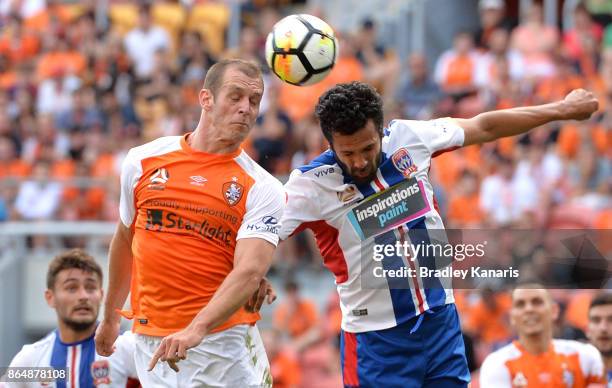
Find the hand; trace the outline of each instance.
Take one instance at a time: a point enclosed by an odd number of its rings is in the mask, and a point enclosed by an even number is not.
[[[259,287],[247,302],[245,305],[245,309],[249,312],[258,312],[260,309],[267,295],[267,304],[271,304],[275,300],[277,296],[270,282],[264,277],[261,281]]]
[[[598,110],[599,103],[596,97],[590,92],[583,89],[574,89],[565,97],[564,102],[566,105],[566,115],[565,119],[574,120],[584,120],[589,118],[592,114]]]
[[[95,344],[96,350],[99,355],[107,357],[113,354],[115,349],[114,344],[119,334],[120,326],[120,321],[115,322],[111,322],[107,320],[103,320],[97,328],[95,336]]]
[[[151,371],[155,366],[158,360],[166,361],[175,372],[179,371],[177,364],[180,360],[186,360],[187,350],[196,346],[201,343],[205,334],[198,333],[192,326],[188,326],[188,327],[178,332],[168,336],[163,339],[150,361],[148,371]]]

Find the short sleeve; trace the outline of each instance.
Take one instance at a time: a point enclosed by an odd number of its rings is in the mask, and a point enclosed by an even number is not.
[[[284,187],[286,198],[286,204],[282,220],[280,232],[280,237],[283,241],[293,234],[303,223],[320,220],[318,206],[313,186],[309,179],[302,176],[301,171],[295,170],[291,175]]]
[[[482,388],[510,388],[512,387],[510,374],[506,366],[501,361],[500,354],[494,353],[486,357],[480,369],[479,381]]]
[[[246,206],[246,212],[239,230],[237,234],[237,240],[244,238],[261,238],[277,246],[279,239],[279,234],[284,204],[284,198],[282,186],[276,179],[271,178],[258,181],[253,185],[248,194]]]
[[[33,352],[32,351],[31,345],[24,345],[21,350],[21,351],[17,353],[11,361],[8,367],[33,367],[38,366],[34,359],[32,357]],[[11,382],[5,382],[3,387],[10,388],[24,388],[29,386],[29,383]]]
[[[122,164],[121,171],[120,186],[121,186],[119,210],[120,218],[121,222],[127,227],[130,227],[133,223],[136,211],[134,196],[134,190],[142,174],[142,168],[139,161],[135,157],[133,151],[129,151]]]
[[[581,344],[583,347],[580,353],[580,362],[588,384],[602,384],[606,382],[606,377],[604,371],[604,365],[600,353],[593,345],[587,344]]]
[[[463,129],[451,118],[440,119],[418,122],[422,125],[414,125],[414,131],[428,149],[432,157],[444,152],[463,146],[465,137]]]

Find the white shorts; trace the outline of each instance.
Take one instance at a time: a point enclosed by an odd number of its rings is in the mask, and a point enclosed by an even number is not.
[[[146,371],[150,362],[163,337],[157,337],[135,334],[135,362],[139,380],[143,388],[156,387],[186,387],[235,387],[272,388],[272,381],[268,359],[260,335],[256,326],[244,325],[238,325],[226,330],[206,336],[198,346],[188,350],[186,359],[180,361],[177,365],[179,369],[178,373],[171,369],[167,363],[159,361],[151,372]]]

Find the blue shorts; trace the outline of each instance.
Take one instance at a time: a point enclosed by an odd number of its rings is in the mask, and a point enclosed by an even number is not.
[[[341,359],[344,387],[349,388],[383,387],[388,388],[437,387],[452,388],[467,387],[470,378],[457,311],[454,304],[448,304],[430,310],[423,314],[395,327],[383,330],[359,333],[350,333],[342,331],[341,340]]]

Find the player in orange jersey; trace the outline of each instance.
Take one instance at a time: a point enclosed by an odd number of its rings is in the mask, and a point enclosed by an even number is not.
[[[512,305],[510,313],[511,324],[518,333],[518,339],[489,355],[483,363],[480,373],[480,388],[580,388],[603,384],[605,380],[602,362],[598,351],[591,345],[570,340],[552,339],[553,324],[560,310],[547,291],[536,284],[530,284],[515,289],[512,294]]]
[[[104,355],[110,354],[119,329],[120,313],[131,286],[131,311],[122,312],[134,321],[133,330],[136,334],[136,367],[143,386],[183,387],[188,386],[225,386],[238,387],[271,385],[268,361],[255,324],[260,314],[244,309],[245,303],[258,289],[269,267],[277,243],[284,198],[281,184],[251,159],[240,147],[256,120],[263,91],[263,83],[260,68],[244,60],[222,60],[209,69],[198,97],[202,110],[197,129],[183,136],[163,137],[130,150],[122,166],[121,181],[120,221],[110,247],[109,289],[105,303],[105,316],[96,336],[97,350]]]

